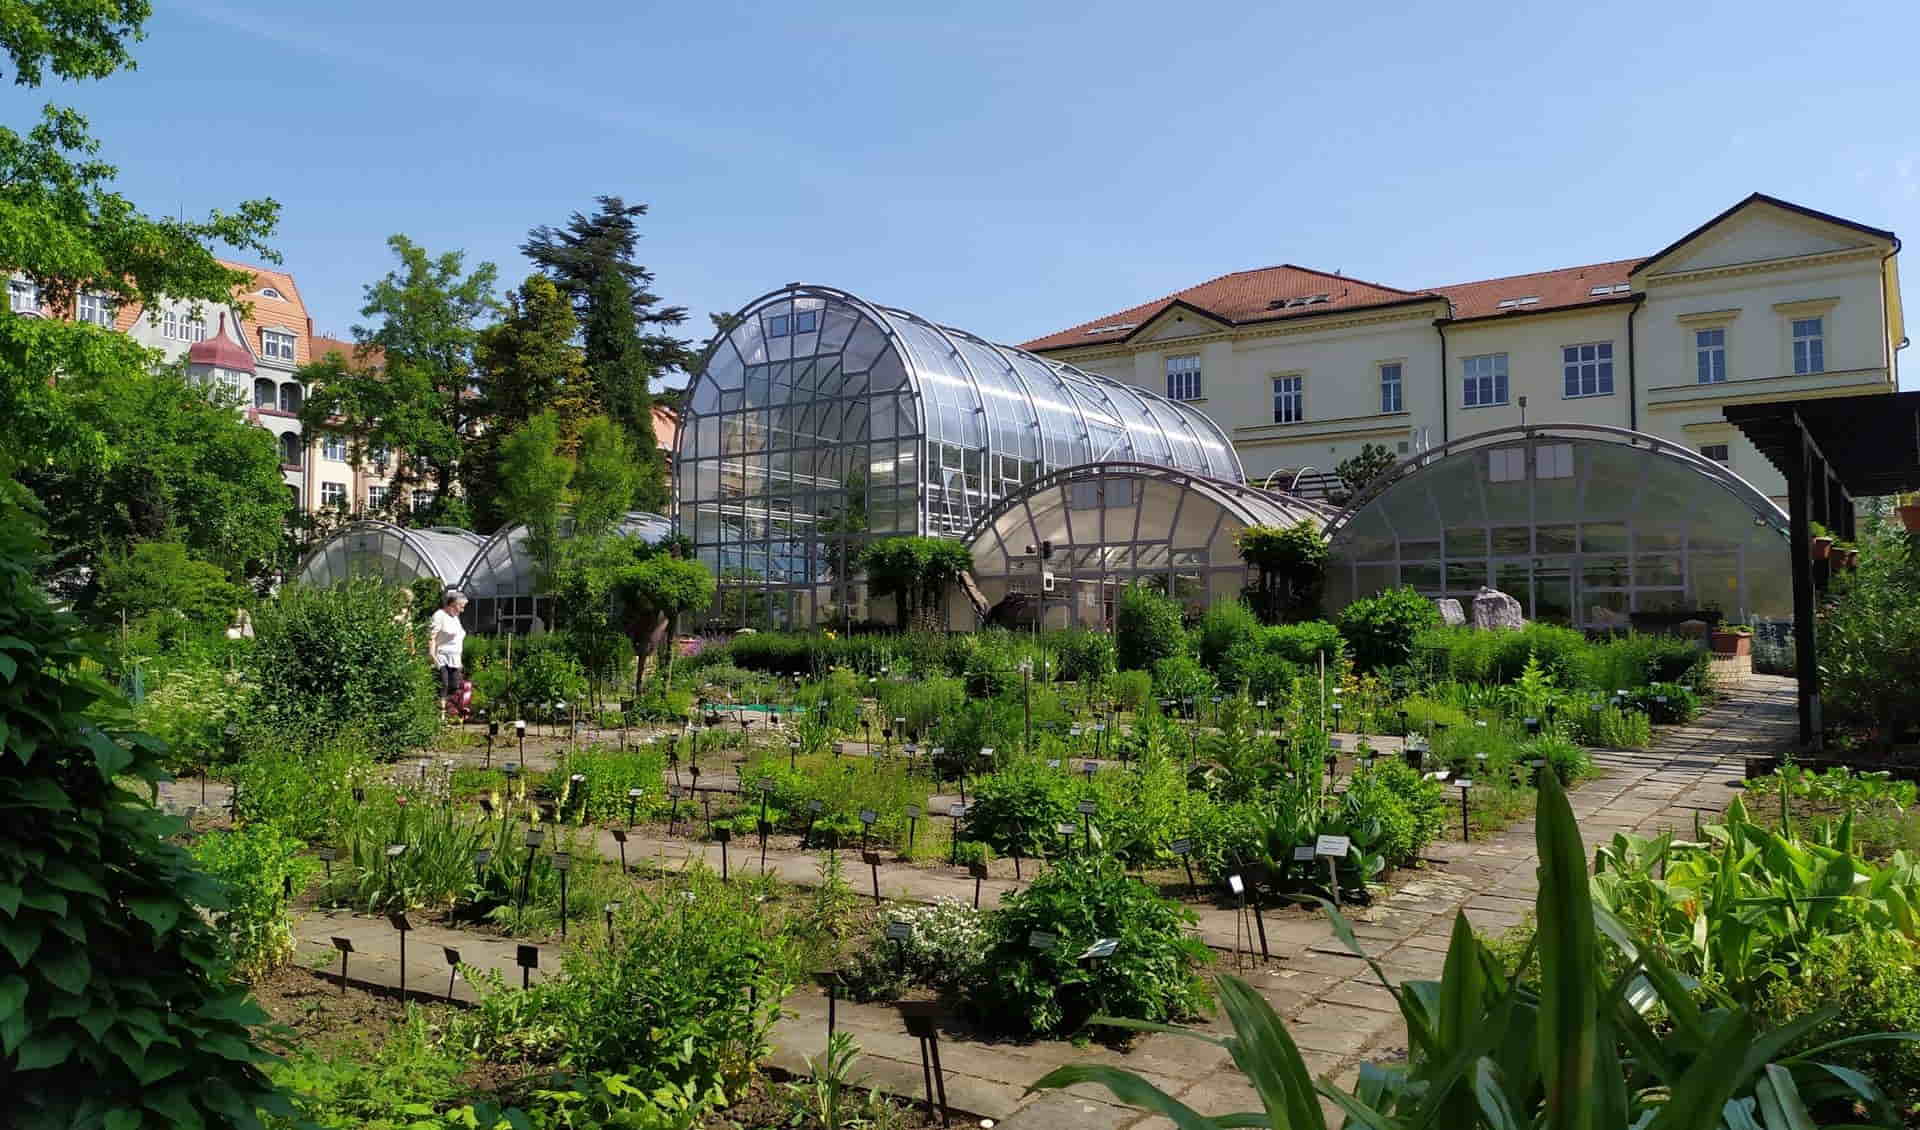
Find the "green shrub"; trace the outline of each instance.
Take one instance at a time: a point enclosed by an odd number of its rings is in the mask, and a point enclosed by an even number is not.
[[[645,793],[644,803],[636,807],[636,814],[647,810],[664,795],[663,777],[664,757],[656,745],[643,745],[624,753],[597,747],[579,751],[548,773],[548,790],[560,800],[560,811],[581,823],[624,824],[627,816],[629,790],[638,789]],[[574,774],[586,778],[579,786],[570,779]]]
[[[1652,723],[1662,725],[1684,724],[1698,715],[1701,706],[1699,697],[1691,687],[1678,683],[1653,682],[1634,690],[1624,698],[1628,706],[1647,715]]]
[[[1439,615],[1432,602],[1409,587],[1400,587],[1355,600],[1341,610],[1337,622],[1341,634],[1351,648],[1356,668],[1362,672],[1406,664],[1412,657],[1414,640],[1421,631],[1439,625]]]
[[[1153,698],[1153,677],[1149,672],[1142,670],[1124,670],[1116,673],[1108,679],[1108,693],[1118,709],[1124,711],[1139,711]]]
[[[1105,677],[1116,670],[1116,645],[1112,635],[1103,631],[1081,629],[1064,632],[1055,640],[1061,677],[1081,682],[1093,682]]]
[[[257,691],[251,726],[261,741],[310,748],[341,734],[352,732],[377,756],[387,757],[424,744],[438,727],[436,697],[428,667],[410,625],[395,622],[395,590],[370,578],[353,578],[324,589],[293,584],[258,610],[253,661]]]
[[[1188,806],[1184,835],[1192,840],[1192,858],[1197,871],[1218,881],[1238,870],[1248,862],[1262,859],[1265,851],[1265,817],[1261,806],[1251,800],[1229,804],[1199,803]]]
[[[1197,970],[1207,961],[1207,947],[1186,933],[1195,916],[1128,877],[1116,860],[1075,855],[1057,862],[987,915],[991,943],[985,948],[980,989],[967,999],[981,1023],[1017,1035],[1059,1035],[1078,1030],[1095,1014],[1165,1023],[1202,1012],[1211,997]],[[1119,939],[1119,946],[1110,958],[1082,960],[1081,953],[1100,939]],[[1029,938],[1036,931],[1055,935],[1060,940],[1055,950],[1036,949]]]
[[[1781,1024],[1831,1007],[1839,1014],[1807,1034],[1795,1051],[1849,1037],[1893,1031],[1920,1032],[1920,955],[1913,943],[1897,933],[1877,928],[1816,936],[1798,962],[1792,977],[1776,980],[1762,997],[1758,1012]],[[1864,1044],[1823,1054],[1822,1059],[1856,1069],[1879,1084],[1901,1110],[1911,1112],[1920,1106],[1920,1044],[1901,1041]]]
[[[1136,583],[1127,587],[1121,594],[1115,613],[1116,664],[1123,670],[1151,669],[1160,660],[1182,654],[1186,645],[1179,604],[1148,584]]]
[[[1319,662],[1319,656],[1324,655],[1330,665],[1347,650],[1338,625],[1322,620],[1269,627],[1262,632],[1260,642],[1263,649],[1296,665],[1310,666]]]
[[[374,762],[365,745],[350,734],[333,738],[309,753],[281,744],[265,744],[249,749],[229,774],[237,794],[237,814],[242,821],[267,823],[308,843],[328,843],[355,813],[353,790],[371,788],[376,778]]]
[[[516,654],[506,695],[521,716],[544,716],[550,713],[555,703],[581,704],[587,690],[586,676],[577,659],[558,642],[546,643],[541,641]]]
[[[968,686],[960,680],[944,676],[935,676],[924,679],[904,682],[891,682],[881,687],[879,698],[884,718],[904,718],[908,733],[932,734],[938,725],[964,709],[971,692]]]
[[[1563,784],[1570,784],[1578,778],[1586,776],[1592,769],[1591,755],[1585,748],[1567,738],[1551,734],[1521,742],[1516,748],[1517,757],[1522,762],[1535,759],[1545,760]]]
[[[1698,694],[1710,690],[1711,663],[1707,652],[1695,641],[1672,636],[1629,633],[1593,646],[1588,655],[1578,682],[1588,687],[1608,693],[1621,689],[1630,690],[1653,682],[1682,683]]]
[[[123,616],[130,621],[150,620],[164,640],[218,634],[234,617],[237,610],[247,603],[245,590],[230,581],[222,568],[195,557],[183,544],[167,541],[143,541],[124,554],[106,554],[99,564],[94,614],[100,623],[117,625]]]
[[[1195,631],[1197,659],[1207,670],[1220,674],[1224,660],[1229,651],[1237,645],[1254,643],[1263,631],[1260,622],[1251,609],[1241,600],[1215,602],[1202,616]]]
[[[234,750],[225,728],[243,722],[254,690],[243,678],[212,659],[194,655],[173,663],[163,676],[148,684],[147,698],[135,707],[136,724],[166,744],[166,763],[175,773],[194,772],[226,761]]]
[[[505,989],[494,976],[478,1008],[455,1025],[455,1038],[489,1061],[555,1065],[573,1071],[621,1070],[644,1093],[665,1086],[687,1088],[699,1097],[738,1095],[754,1065],[767,1053],[767,1035],[791,986],[781,946],[769,936],[761,907],[727,892],[713,875],[696,875],[694,897],[682,900],[680,891],[632,893],[614,923],[615,944],[570,947],[562,961],[564,976],[535,983],[529,990]]]
[[[1217,686],[1212,676],[1196,659],[1183,655],[1175,655],[1158,661],[1153,668],[1153,690],[1158,697],[1184,700],[1191,697],[1199,704],[1212,696]]]
[[[1344,800],[1349,821],[1377,823],[1379,831],[1370,847],[1384,857],[1388,866],[1401,867],[1416,862],[1427,845],[1443,834],[1447,815],[1447,788],[1438,781],[1427,779],[1397,758],[1380,758],[1369,768],[1360,768],[1350,778]]]
[[[908,985],[939,990],[965,990],[976,981],[989,936],[984,913],[957,899],[944,897],[929,905],[902,905],[887,910],[888,921],[906,923],[911,933],[905,942],[884,938],[884,926],[877,927],[849,966],[841,971],[841,984],[854,1001],[867,1001],[897,998]]]
[[[1021,855],[1029,859],[1045,854],[1055,841],[1055,827],[1062,822],[1076,822],[1070,777],[1058,769],[1051,769],[1035,758],[1016,759],[1007,767],[979,779],[964,818],[964,837],[989,844],[999,856]]]
[[[291,927],[289,890],[298,891],[319,869],[319,865],[301,856],[302,842],[269,824],[251,824],[235,830],[215,830],[202,837],[192,846],[196,862],[226,889],[225,909],[214,914],[212,919],[223,937],[235,974],[249,981],[292,959],[296,948]]]

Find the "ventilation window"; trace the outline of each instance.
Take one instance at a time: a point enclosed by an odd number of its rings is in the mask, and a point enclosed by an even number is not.
[[[1497,308],[1515,308],[1535,304],[1540,301],[1539,296],[1535,295],[1503,299],[1497,303]]]
[[[1136,327],[1138,323],[1116,323],[1089,329],[1083,332],[1087,335],[1093,335],[1125,331]]]
[[[285,296],[275,288],[271,287],[264,287],[258,293],[264,297],[282,301],[285,301]]]

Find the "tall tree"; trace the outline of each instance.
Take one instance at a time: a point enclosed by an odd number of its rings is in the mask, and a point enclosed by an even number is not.
[[[559,417],[551,412],[537,413],[505,439],[501,446],[500,475],[500,508],[505,524],[524,524],[527,528],[527,548],[540,566],[543,585],[556,565],[569,486],[574,472],[573,463],[561,449],[563,443]]]
[[[467,507],[455,491],[489,409],[477,381],[473,354],[480,335],[479,323],[497,311],[495,265],[486,261],[464,274],[464,253],[454,250],[434,256],[401,234],[387,240],[400,266],[367,288],[362,315],[379,321],[352,329],[357,343],[378,348],[382,367],[334,355],[304,368],[299,375],[313,386],[300,415],[309,431],[325,426],[352,436],[359,456],[370,446],[397,449],[408,457],[396,464],[392,489],[401,493],[425,482],[433,487],[433,504],[415,518],[425,524],[468,525]]]
[[[655,275],[634,260],[639,234],[636,219],[647,214],[647,204],[627,205],[620,196],[596,196],[598,210],[590,216],[575,211],[564,229],[545,225],[532,229],[520,250],[555,281],[573,303],[579,321],[584,327],[594,301],[593,288],[611,268],[627,282],[627,300],[642,334],[643,354],[656,372],[685,368],[690,360],[686,342],[665,332],[666,328],[682,324],[688,315],[684,307],[659,305],[661,299],[650,291]],[[589,368],[604,359],[589,353]]]
[[[647,510],[665,511],[670,504],[664,465],[653,424],[653,411],[649,385],[654,369],[640,337],[630,301],[631,287],[623,273],[610,267],[597,279],[590,293],[591,302],[584,327],[585,350],[596,392],[608,415],[628,433],[639,470],[633,504]]]
[[[487,530],[503,523],[501,507],[501,447],[504,439],[538,413],[551,412],[558,421],[562,449],[570,454],[577,445],[584,422],[596,409],[598,397],[587,375],[579,346],[574,343],[574,312],[550,279],[535,274],[508,295],[508,313],[502,321],[480,332],[474,355],[489,416],[486,429],[476,438],[463,482],[477,529]]]

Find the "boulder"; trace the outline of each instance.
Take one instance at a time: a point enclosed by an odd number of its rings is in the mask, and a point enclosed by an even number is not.
[[[1436,598],[1433,602],[1445,627],[1456,627],[1465,625],[1467,621],[1466,616],[1459,601],[1454,598]]]
[[[1519,629],[1526,623],[1520,604],[1514,596],[1483,586],[1472,599],[1471,623],[1475,629]]]

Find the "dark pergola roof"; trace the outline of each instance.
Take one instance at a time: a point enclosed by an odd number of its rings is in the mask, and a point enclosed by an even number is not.
[[[1920,489],[1920,391],[1827,398],[1814,398],[1727,406],[1722,410],[1726,419],[1740,430],[1781,474],[1791,477],[1801,458],[1800,435],[1808,439],[1846,492],[1857,498]]]

